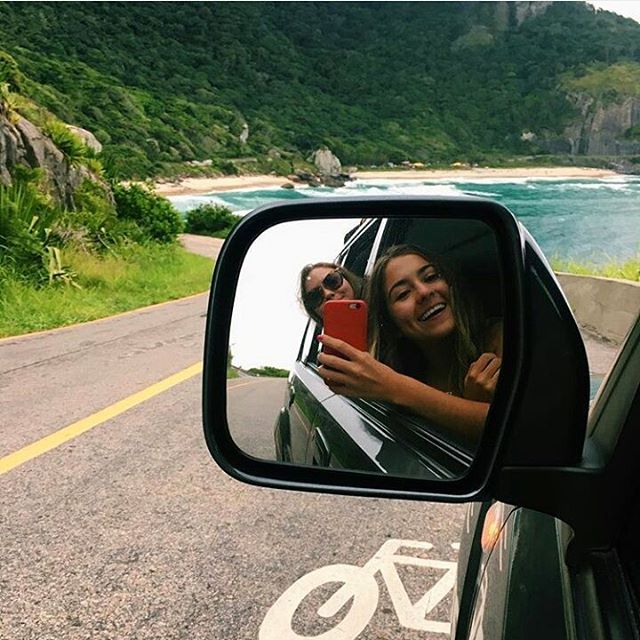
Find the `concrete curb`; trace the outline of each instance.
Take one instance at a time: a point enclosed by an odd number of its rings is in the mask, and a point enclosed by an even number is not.
[[[556,275],[578,322],[587,331],[616,345],[620,345],[637,318],[640,307],[640,282],[617,280],[595,276],[587,276],[558,272]]]

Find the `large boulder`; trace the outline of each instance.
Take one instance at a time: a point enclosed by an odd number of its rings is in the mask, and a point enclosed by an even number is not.
[[[628,155],[640,153],[640,142],[627,138],[627,132],[631,129],[640,125],[640,98],[630,96],[613,103],[607,103],[602,100],[595,100],[587,96],[577,96],[574,100],[581,112],[582,117],[580,121],[567,129],[565,134],[571,143],[572,153],[592,155]]]
[[[311,157],[311,160],[321,175],[326,176],[335,176],[340,174],[342,169],[340,160],[326,147],[321,147],[314,152]]]
[[[536,1],[517,1],[512,4],[515,10],[515,20],[518,27],[522,26],[522,23],[546,12],[549,7],[554,3],[550,0],[540,0]],[[497,6],[503,3],[496,3]]]
[[[629,131],[640,127],[640,98],[629,96],[612,103],[583,94],[573,94],[569,96],[580,115],[568,126],[559,137],[549,136],[543,138],[542,143],[545,148],[552,152],[569,153],[573,155],[606,156],[624,156],[640,154],[640,141],[629,136]]]
[[[96,153],[100,153],[102,150],[102,145],[97,139],[93,133],[83,128],[67,124],[67,128],[75,135],[82,140],[85,145]]]
[[[551,153],[564,153],[574,155],[619,157],[640,155],[640,141],[636,135],[629,135],[640,129],[640,98],[633,96],[621,96],[616,102],[576,92],[568,94],[568,98],[577,110],[577,116],[559,135],[543,132],[539,136],[530,132],[526,133],[530,142],[535,141]],[[525,133],[520,138],[525,139]]]
[[[101,182],[85,167],[80,165],[76,166],[70,163],[60,149],[32,123],[24,118],[10,117],[5,113],[0,115],[0,183],[11,184],[13,169],[19,165],[43,170],[50,195],[59,203],[68,208],[74,208],[74,192],[86,178]]]
[[[239,138],[240,143],[244,145],[245,144],[247,143],[249,135],[249,127],[246,121],[243,125]]]

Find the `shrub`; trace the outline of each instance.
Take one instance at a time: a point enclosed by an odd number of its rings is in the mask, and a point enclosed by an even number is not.
[[[183,224],[181,216],[168,200],[151,192],[146,188],[135,184],[129,186],[115,185],[113,190],[118,218],[135,222],[149,240],[165,243],[175,242],[179,233],[183,231]]]
[[[54,119],[49,119],[43,126],[43,131],[63,153],[70,163],[75,165],[80,163],[87,157],[89,150],[85,143],[62,122]]]
[[[202,204],[188,211],[186,218],[186,232],[196,234],[205,235],[222,238],[226,237],[235,224],[239,221],[239,217],[233,214],[229,208],[222,205],[208,204]]]
[[[254,368],[250,368],[248,372],[253,375],[258,377],[262,376],[267,377],[288,377],[290,372],[288,370],[276,367],[270,366],[264,366],[262,367]]]
[[[102,154],[102,161],[106,175],[113,179],[124,179],[141,178],[145,177],[149,174],[152,167],[152,163],[143,151],[133,146],[121,144],[119,145],[111,145],[105,148]]]
[[[238,175],[239,173],[238,167],[236,166],[232,160],[222,159],[213,159],[212,168],[226,175]]]
[[[105,248],[105,243],[108,238],[112,237],[119,222],[116,215],[115,206],[110,197],[108,185],[86,178],[76,189],[74,193],[75,210],[65,212],[60,222],[53,230],[53,234],[61,238],[65,242],[72,240],[76,244],[86,245],[82,248]]]
[[[53,206],[47,197],[39,191],[35,173],[30,179],[16,180],[9,186],[0,186],[0,260],[9,268],[26,280],[41,281],[47,277],[47,248],[50,243],[51,230],[62,216],[62,211]]]
[[[99,178],[104,179],[106,178],[104,167],[100,159],[96,157],[86,157],[83,161],[83,165],[92,173]]]
[[[0,51],[0,82],[9,84],[12,90],[19,91],[23,80],[22,74],[19,70],[18,65],[14,58],[4,51]]]

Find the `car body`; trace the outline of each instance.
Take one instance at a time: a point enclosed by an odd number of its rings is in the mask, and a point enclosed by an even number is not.
[[[456,640],[505,639],[640,639],[640,475],[637,470],[640,453],[640,317],[636,320],[593,401],[589,402],[589,375],[585,349],[574,317],[548,264],[530,236],[498,205],[480,201],[468,203],[405,199],[392,203],[398,215],[376,220],[375,239],[368,239],[363,262],[370,266],[387,243],[397,241],[395,226],[421,209],[424,219],[434,220],[443,209],[452,221],[462,214],[475,216],[495,228],[501,267],[493,276],[501,278],[505,298],[493,301],[504,314],[511,353],[504,358],[499,386],[491,409],[496,420],[488,422],[468,473],[460,479],[407,477],[401,467],[402,456],[410,456],[409,467],[414,469],[420,454],[432,462],[433,449],[395,439],[395,473],[357,441],[364,432],[383,433],[394,418],[379,413],[377,426],[371,407],[334,401],[314,373],[309,350],[316,330],[308,326],[289,385],[287,400],[276,430],[279,458],[303,461],[306,466],[260,462],[240,454],[232,444],[221,408],[224,404],[224,368],[215,360],[226,351],[229,318],[219,312],[209,320],[205,353],[205,435],[212,455],[226,471],[238,479],[266,486],[374,496],[470,503],[460,542],[457,585],[454,590],[451,637]],[[373,209],[375,203],[364,202],[322,203],[259,212],[237,234],[217,268],[211,305],[232,292],[244,252],[261,230],[284,220],[299,220],[308,215],[343,217],[361,209]],[[352,439],[351,470],[343,469],[332,420]],[[339,258],[349,268],[350,250],[368,227],[362,224],[347,242]],[[354,462],[376,466],[375,473],[363,474],[352,470]],[[292,409],[309,422],[300,429],[291,424]],[[282,434],[284,427],[299,435],[299,442]]]

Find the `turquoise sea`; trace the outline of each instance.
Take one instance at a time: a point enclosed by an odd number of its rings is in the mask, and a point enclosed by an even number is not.
[[[640,177],[620,176],[598,179],[494,179],[471,182],[457,179],[417,181],[388,180],[384,181],[356,180],[339,189],[321,188],[239,190],[199,196],[180,196],[171,198],[176,207],[183,212],[203,202],[227,204],[237,214],[243,214],[263,204],[284,200],[303,199],[311,197],[385,195],[475,195],[492,198],[508,207],[531,232],[547,256],[598,263],[614,260],[624,260],[640,254]]]

